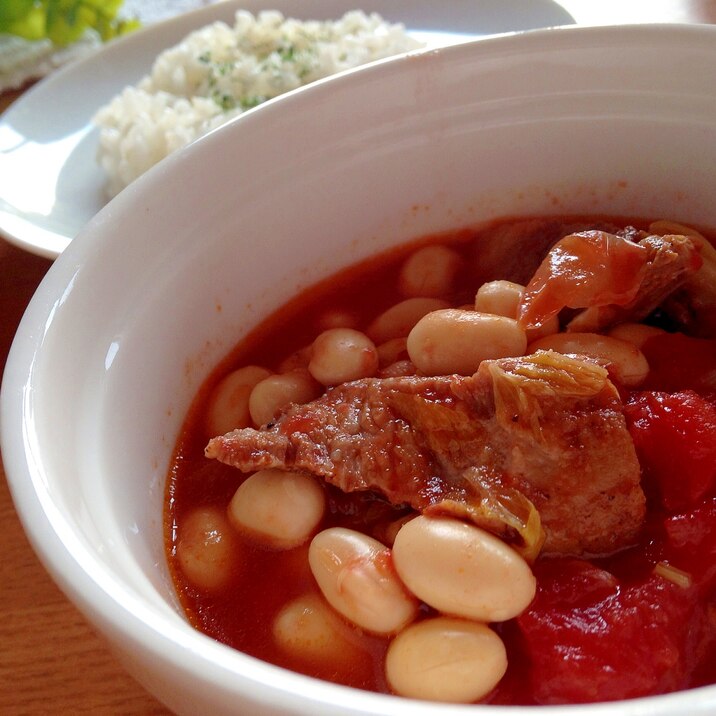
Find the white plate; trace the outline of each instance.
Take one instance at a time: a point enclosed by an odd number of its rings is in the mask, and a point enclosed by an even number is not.
[[[574,22],[568,12],[549,0],[371,0],[229,0],[149,27],[105,46],[101,51],[60,71],[35,86],[0,117],[0,236],[29,251],[52,259],[59,255],[79,231],[107,203],[103,190],[105,178],[95,159],[99,132],[90,122],[95,112],[128,84],[132,84],[148,73],[158,52],[177,43],[194,29],[217,20],[231,21],[238,7],[254,12],[270,8],[301,19],[333,19],[354,8],[379,12],[387,21],[402,22],[415,37],[435,46],[454,43],[484,35],[569,24]]]

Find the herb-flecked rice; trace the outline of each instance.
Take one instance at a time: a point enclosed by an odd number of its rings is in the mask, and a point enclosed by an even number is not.
[[[135,86],[128,87],[97,113],[93,121],[101,128],[98,160],[108,176],[107,193],[112,197],[165,156],[246,110],[288,91],[343,70],[419,47],[420,43],[408,35],[402,25],[390,25],[378,15],[355,10],[336,21],[302,21],[285,18],[279,11],[264,11],[255,16],[245,11],[237,12],[234,25],[217,22],[191,33],[181,43],[158,56],[150,73]]]

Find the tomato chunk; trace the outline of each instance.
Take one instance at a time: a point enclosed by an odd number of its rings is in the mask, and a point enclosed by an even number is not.
[[[647,252],[644,247],[615,235],[600,231],[592,230],[569,235],[558,241],[548,253],[525,290],[519,309],[519,322],[526,328],[540,327],[544,322],[566,307],[579,308],[616,304],[625,305],[634,298],[640,286],[647,261]]]
[[[716,389],[716,340],[695,338],[679,333],[665,333],[648,338],[642,349],[650,368],[649,374],[643,386],[646,389],[656,389],[670,392],[687,389],[693,389],[697,391],[707,391]]]
[[[716,486],[716,407],[693,391],[687,390],[673,393],[647,391],[633,394],[628,400],[624,410],[629,430],[634,442],[647,485],[655,488],[664,507],[670,512],[686,509],[694,506]]]
[[[517,620],[529,659],[530,680],[537,704],[580,703],[623,699],[668,692],[687,687],[703,638],[701,614],[693,587],[684,588],[654,574],[636,585],[621,586],[613,575],[588,563],[577,560],[555,560],[546,568],[537,564],[538,593],[531,606]],[[562,567],[572,588],[564,590],[565,575],[559,575]]]
[[[692,511],[668,517],[664,522],[669,560],[675,566],[687,572],[701,589],[708,592],[716,588],[716,498],[707,501]]]

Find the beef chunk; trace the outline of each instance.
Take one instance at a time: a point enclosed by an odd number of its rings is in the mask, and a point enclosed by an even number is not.
[[[509,539],[517,539],[514,524],[499,517],[502,511],[527,520],[525,505],[535,507],[541,519],[547,552],[574,554],[606,554],[634,542],[645,512],[638,461],[622,415],[620,397],[602,367],[578,358],[543,351],[529,356],[483,362],[475,376],[405,377],[359,380],[335,387],[310,404],[289,407],[275,422],[260,429],[242,429],[210,440],[205,454],[246,472],[271,467],[309,471],[346,492],[373,489],[395,504],[408,504],[419,511],[456,513]]]

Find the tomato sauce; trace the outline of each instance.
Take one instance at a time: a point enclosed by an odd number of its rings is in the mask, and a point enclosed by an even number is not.
[[[539,590],[533,603],[519,618],[492,626],[506,644],[509,665],[506,675],[485,701],[496,704],[543,704],[613,700],[716,683],[716,401],[708,386],[716,367],[716,340],[669,333],[647,341],[643,350],[653,370],[640,390],[623,391],[627,420],[639,455],[648,502],[648,518],[639,544],[619,553],[591,560],[570,558],[541,559],[534,565]],[[350,645],[343,658],[326,660],[296,657],[277,646],[271,624],[284,603],[305,594],[320,594],[307,562],[307,545],[284,551],[273,550],[240,536],[227,583],[213,592],[196,587],[186,578],[177,559],[177,539],[184,518],[199,505],[225,509],[245,475],[203,455],[208,436],[203,425],[207,402],[222,377],[237,367],[253,364],[276,370],[283,359],[308,345],[320,331],[328,308],[351,315],[357,327],[365,327],[377,314],[401,300],[396,279],[403,260],[423,242],[390,252],[343,271],[298,296],[254,330],[216,369],[195,399],[179,437],[167,485],[165,532],[169,565],[181,603],[191,624],[211,637],[255,657],[304,674],[363,689],[390,692],[382,667],[389,638],[371,635],[347,624],[344,633]],[[463,268],[448,299],[455,306],[472,302],[481,280],[500,276],[498,255],[489,237],[512,232],[526,246],[513,222],[503,221],[476,231],[429,238],[453,248],[463,257]],[[375,536],[407,512],[370,493],[346,493],[326,485],[327,508],[320,527],[343,526]],[[534,257],[526,250],[520,263],[536,268],[553,233],[585,218],[538,220],[540,235]],[[635,219],[590,218],[590,226],[649,226]],[[657,564],[665,570],[666,577],[653,573]],[[423,605],[422,618],[433,612]]]

